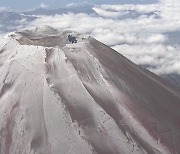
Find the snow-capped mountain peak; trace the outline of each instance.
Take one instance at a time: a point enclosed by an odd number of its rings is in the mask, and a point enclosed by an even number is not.
[[[34,153],[53,154],[85,154],[97,153],[100,154],[131,154],[160,153],[164,154],[175,153],[179,153],[180,119],[180,98],[174,89],[163,80],[157,76],[139,67],[112,49],[94,39],[75,32],[67,31],[59,31],[47,26],[18,32],[10,36],[0,51],[0,69],[1,73],[0,80],[0,154],[6,154],[23,153],[30,154]]]

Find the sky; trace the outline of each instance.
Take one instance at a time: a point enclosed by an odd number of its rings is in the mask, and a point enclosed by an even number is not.
[[[28,10],[37,8],[42,7],[48,7],[46,8],[53,9],[58,8],[68,5],[66,4],[75,3],[80,3],[84,1],[82,0],[43,0],[45,1],[39,0],[0,0],[0,7],[5,7],[10,9],[11,10],[16,10],[14,11],[23,10]],[[155,0],[86,0],[86,2],[96,4],[118,4],[133,3],[135,4],[140,3],[138,4],[147,3],[152,3],[157,1]]]

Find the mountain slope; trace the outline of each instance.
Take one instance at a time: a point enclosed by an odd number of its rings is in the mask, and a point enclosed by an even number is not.
[[[140,68],[113,50],[103,44],[92,38],[68,31],[60,32],[50,27],[45,26],[39,28],[23,31],[10,36],[8,42],[0,51],[1,74],[0,79],[0,153],[4,154],[11,153],[29,153],[57,154],[61,153],[78,154],[90,153],[107,154],[144,154],[146,153],[150,154],[162,153],[160,154],[180,153],[179,143],[180,139],[180,98],[174,89],[167,84],[162,79],[151,73]],[[71,43],[70,37],[76,39],[77,43]]]

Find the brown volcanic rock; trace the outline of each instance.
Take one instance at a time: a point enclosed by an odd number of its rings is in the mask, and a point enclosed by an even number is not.
[[[45,27],[37,29],[24,31],[14,34],[3,47],[0,54],[1,71],[0,82],[0,154],[13,154],[17,153],[32,154],[32,153],[55,154],[63,153],[74,154],[96,153],[101,154],[160,154],[176,154],[180,153],[179,145],[180,141],[180,98],[176,91],[157,76],[137,66],[127,59],[113,50],[103,44],[92,38],[85,37],[79,34],[68,31],[64,32],[59,32],[49,27]],[[68,40],[68,35],[71,35],[77,39],[77,43],[71,44]]]

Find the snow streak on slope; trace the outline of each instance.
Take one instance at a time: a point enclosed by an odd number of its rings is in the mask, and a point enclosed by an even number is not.
[[[10,37],[8,43],[3,46],[0,54],[1,70],[0,83],[0,153],[4,154],[25,153],[29,153],[57,154],[61,153],[78,154],[90,153],[107,154],[134,154],[159,153],[166,154],[173,153],[175,154],[180,152],[179,144],[180,138],[180,98],[173,89],[157,76],[138,67],[116,52],[92,38],[68,31],[63,32],[59,32],[49,27],[42,27],[16,33]],[[74,37],[78,43],[70,44],[68,36]]]

